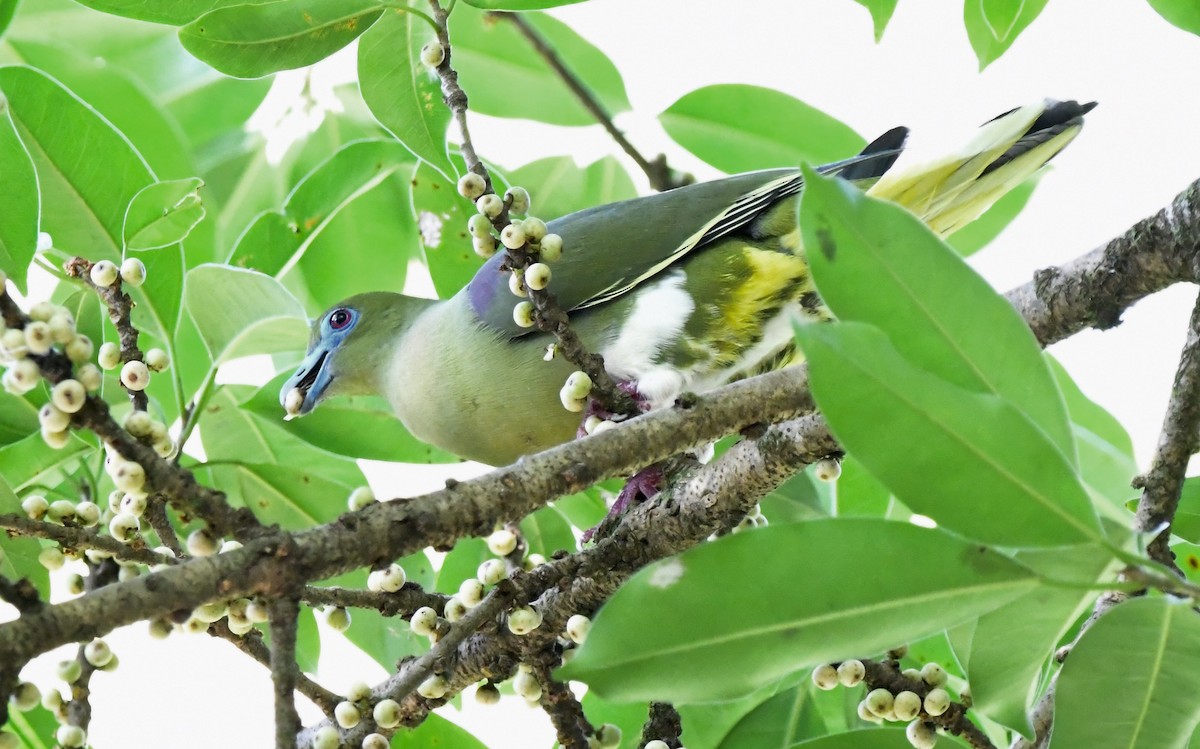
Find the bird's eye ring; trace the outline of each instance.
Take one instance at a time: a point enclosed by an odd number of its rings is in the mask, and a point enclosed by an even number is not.
[[[342,330],[349,326],[353,318],[349,310],[343,308],[339,308],[331,313],[329,317],[329,325],[332,330]]]

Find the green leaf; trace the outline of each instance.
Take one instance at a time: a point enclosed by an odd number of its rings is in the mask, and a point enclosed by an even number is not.
[[[310,444],[333,453],[350,457],[408,463],[447,463],[462,462],[459,458],[422,442],[411,435],[393,414],[391,409],[380,397],[336,397],[302,418],[284,421],[278,395],[282,384],[292,373],[288,371],[278,375],[241,404],[243,409]]]
[[[1186,31],[1200,35],[1200,7],[1192,0],[1147,0],[1152,8],[1168,22]]]
[[[379,122],[416,156],[448,178],[456,175],[447,154],[446,133],[452,116],[449,108],[443,103],[439,80],[436,74],[420,61],[420,49],[432,33],[428,24],[420,16],[392,8],[365,34],[359,44],[358,55],[359,80],[362,97]],[[473,95],[471,102],[474,109],[475,100]]]
[[[483,262],[475,253],[466,227],[469,216],[475,213],[473,205],[457,193],[455,182],[444,177],[422,162],[413,174],[411,195],[412,211],[421,227],[420,238],[425,260],[438,296],[443,299],[452,296],[472,278]]]
[[[262,213],[239,239],[229,259],[230,264],[253,268],[265,274],[279,278],[296,266],[312,244],[342,210],[380,184],[392,174],[411,165],[411,155],[397,143],[384,140],[369,140],[351,143],[330,156],[302,179],[285,199],[281,212]]]
[[[202,167],[208,167],[215,149],[214,142],[226,137],[236,144],[244,139],[243,128],[262,102],[271,84],[270,79],[244,80],[229,78],[205,67],[205,73],[179,91],[175,91],[163,102],[167,111],[178,124],[197,155],[197,162]]]
[[[1028,737],[1033,737],[1028,715],[1039,690],[1041,677],[1050,656],[1081,615],[1088,611],[1097,594],[1095,590],[1047,586],[1030,592],[980,617],[976,625],[967,664],[974,709],[993,720]],[[1085,546],[1021,552],[1015,558],[1048,577],[1088,584],[1098,582],[1110,566],[1112,556],[1096,546]]]
[[[92,445],[73,434],[65,448],[57,449],[49,447],[42,438],[39,431],[29,436],[0,448],[0,475],[15,491],[20,492],[32,486],[51,486],[57,484],[76,463],[81,456],[93,449]]]
[[[970,42],[979,61],[981,70],[1000,57],[1013,43],[1017,37],[1043,10],[1049,0],[964,0],[964,21]]]
[[[839,319],[869,323],[884,331],[901,355],[918,367],[963,389],[999,395],[1042,429],[1072,464],[1077,460],[1073,438],[1062,397],[1030,329],[1009,303],[913,215],[897,205],[872,199],[842,179],[824,178],[806,169],[806,183],[800,210],[800,224],[810,266],[822,297]]]
[[[260,4],[274,0],[172,0],[168,2],[146,2],[146,0],[79,0],[81,4],[106,13],[144,21],[179,26],[187,24],[214,9],[239,4]]]
[[[20,3],[20,0],[0,0],[0,36],[7,29],[13,18]]]
[[[459,540],[454,547],[444,558],[436,579],[436,591],[449,594],[457,593],[463,581],[476,576],[480,564],[487,559],[494,558],[489,551],[484,540],[477,538],[465,538]]]
[[[198,192],[204,182],[198,178],[158,182],[147,186],[137,193],[131,201],[126,212],[123,233],[125,248],[133,251],[157,249],[182,241],[205,216],[205,210]]]
[[[585,0],[465,0],[466,3],[482,10],[497,11],[523,11],[538,10],[580,3]]]
[[[466,6],[458,6],[450,20],[450,35],[452,47],[452,65],[458,71],[462,88],[470,94],[470,110],[493,116],[530,119],[557,125],[574,126],[595,125],[596,120],[533,49],[512,23]],[[621,75],[607,56],[564,23],[540,12],[522,13],[521,18],[535,28],[556,52],[564,64],[600,102],[610,116],[629,110],[630,106]]]
[[[814,700],[818,695],[810,681],[806,679],[799,684],[776,695],[763,703],[740,720],[719,744],[720,749],[759,749],[763,747],[788,747],[805,738],[822,735],[828,732],[824,723],[814,705]]]
[[[215,9],[179,29],[180,42],[192,54],[224,74],[241,78],[255,78],[279,71],[303,67],[319,62],[356,39],[384,12],[374,0],[280,0],[260,5],[234,5]]]
[[[56,247],[68,253],[81,254],[94,259],[119,259],[124,212],[129,202],[140,189],[154,180],[154,176],[126,139],[85,103],[44,74],[23,66],[0,67],[0,87],[7,99],[17,130],[35,163],[43,203],[56,206],[55,211],[46,211],[41,219],[41,229],[52,234]]]
[[[835,435],[850,453],[915,512],[929,516],[943,526],[986,542],[1015,547],[1067,545],[1102,539],[1097,518],[1087,494],[1067,460],[1042,430],[998,396],[967,392],[918,369],[899,354],[879,330],[861,323],[797,324],[795,332],[809,362],[813,392]]]
[[[392,749],[486,749],[485,745],[467,731],[446,719],[430,713],[416,729],[398,731],[392,738]]]
[[[7,445],[20,440],[39,431],[39,423],[37,415],[37,407],[32,404],[25,398],[0,391],[0,445]]]
[[[37,540],[31,537],[11,536],[5,535],[4,543],[0,550],[0,575],[11,581],[28,579],[45,599],[49,600],[50,590],[48,570],[37,560],[42,547]],[[0,473],[0,513],[24,516],[25,514],[19,499],[5,479]]]
[[[842,472],[835,485],[837,517],[887,517],[893,503],[890,491],[876,480],[853,456],[846,456],[841,463]]]
[[[273,278],[256,272],[207,263],[187,273],[186,292],[186,306],[215,365],[242,356],[304,349],[307,341],[307,319],[299,303]]]
[[[1029,572],[998,553],[935,529],[875,520],[832,519],[770,527],[726,537],[654,564],[636,574],[601,608],[586,644],[560,672],[561,677],[585,681],[602,697],[615,700],[649,699],[692,702],[734,697],[801,668],[859,653],[876,652],[986,612],[1037,586]],[[779,596],[795,585],[795,570],[820,569],[822,575],[810,579],[805,595]],[[936,576],[910,574],[914,568],[939,570]],[[879,565],[879,559],[906,559],[905,565]],[[670,627],[647,627],[653,621],[672,622]]]
[[[307,606],[301,606],[297,619],[297,639],[295,652],[297,665],[305,673],[316,674],[320,653],[320,636],[313,610]]]
[[[527,187],[535,202],[531,209],[532,213],[548,221],[580,210],[636,197],[637,193],[631,178],[617,159],[611,156],[604,157],[583,168],[577,166],[572,156],[546,157],[513,170],[509,176],[511,183]]]
[[[808,472],[800,472],[762,499],[759,503],[763,513],[771,523],[794,522],[819,519],[830,516],[832,506],[831,485],[822,482],[818,483]]]
[[[857,730],[808,740],[791,745],[791,749],[911,749],[912,744],[908,741],[904,728],[876,728]],[[950,736],[939,736],[939,741],[953,741]]]
[[[36,251],[40,204],[37,178],[30,155],[18,136],[11,118],[0,103],[0,204],[5,207],[0,213],[0,268],[22,294],[26,293],[27,270]]]
[[[1200,721],[1200,703],[1194,699],[1200,665],[1200,619],[1186,602],[1175,603],[1157,597],[1128,600],[1104,615],[1084,634],[1063,666],[1057,685],[1055,721],[1049,749],[1110,749],[1183,749]]]
[[[1039,171],[1032,177],[1023,182],[1004,195],[981,215],[970,223],[946,237],[945,242],[962,257],[967,257],[982,249],[997,237],[1017,216],[1028,202],[1041,177],[1044,172]]]
[[[741,84],[718,84],[700,88],[685,95],[659,115],[659,121],[673,140],[708,164],[728,173],[798,165],[802,162],[825,163],[853,155],[866,145],[866,141],[845,124],[799,100],[773,89]]]
[[[212,463],[202,469],[213,481],[212,485],[221,487],[233,504],[239,504],[252,510],[260,521],[267,524],[277,524],[287,530],[301,530],[332,521],[346,509],[346,499],[353,487],[319,476],[294,465],[282,466],[268,463]]]
[[[1200,543],[1200,477],[1193,476],[1186,479],[1183,484],[1180,501],[1171,528],[1173,534],[1191,543]]]
[[[887,25],[896,7],[898,0],[854,0],[870,11],[874,24],[874,32],[876,42],[880,41]]]
[[[523,518],[520,524],[521,533],[528,546],[528,552],[541,554],[548,559],[558,550],[576,551],[576,540],[569,523],[561,513],[553,507],[545,507]]]

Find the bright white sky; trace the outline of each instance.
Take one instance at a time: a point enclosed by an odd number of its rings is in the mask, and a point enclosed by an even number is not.
[[[1037,268],[1066,261],[1102,243],[1162,206],[1200,174],[1200,99],[1200,39],[1169,26],[1140,1],[1055,0],[1004,57],[980,74],[961,23],[961,2],[902,1],[880,45],[874,45],[868,13],[851,0],[739,0],[594,0],[553,12],[610,55],[623,74],[635,112],[617,121],[648,155],[664,150],[673,164],[705,178],[717,175],[670,143],[654,118],[682,94],[709,83],[743,82],[779,88],[838,117],[869,138],[899,123],[913,128],[913,148],[936,152],[964,141],[979,123],[1011,107],[1046,97],[1100,100],[1081,136],[1058,158],[1019,220],[972,263],[1001,291],[1028,280]],[[109,638],[122,662],[119,671],[95,677],[93,739],[97,746],[150,747],[169,734],[176,749],[270,746],[270,687],[267,673],[222,643],[174,634],[167,642],[148,641],[136,626]],[[1196,289],[1184,286],[1138,304],[1115,331],[1081,334],[1053,349],[1087,393],[1111,411],[1130,429],[1143,468],[1151,455]],[[476,116],[471,125],[478,150],[509,168],[541,157],[571,153],[583,164],[616,150],[599,128],[567,129]],[[441,710],[497,749],[549,748],[554,739],[547,720],[536,711],[512,704],[498,709]],[[377,682],[383,670],[329,636],[321,665],[321,681],[337,691],[357,679]],[[404,493],[437,486],[451,470],[436,467],[405,475]],[[397,474],[368,469],[379,495],[397,494]],[[25,673],[48,685],[56,655],[31,666]],[[157,684],[150,705],[133,701],[146,684]]]

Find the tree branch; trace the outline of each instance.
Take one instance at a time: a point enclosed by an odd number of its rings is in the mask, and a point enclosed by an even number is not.
[[[296,709],[294,695],[297,685],[299,671],[296,660],[297,620],[299,612],[297,599],[287,597],[279,597],[270,601],[268,605],[271,635],[270,652],[270,668],[274,687],[275,705],[275,744],[277,749],[290,749],[294,744],[302,726]]]

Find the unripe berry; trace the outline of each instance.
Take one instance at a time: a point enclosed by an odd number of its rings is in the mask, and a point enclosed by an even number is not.
[[[951,698],[948,692],[940,686],[931,690],[925,697],[923,704],[925,712],[934,717],[940,716],[948,710],[951,703]]]
[[[586,398],[574,396],[565,384],[559,394],[561,403],[564,409],[569,411],[578,413],[583,411],[586,405]]]
[[[506,556],[514,551],[517,545],[517,537],[513,532],[506,529],[502,529],[494,532],[487,537],[486,541],[489,551],[498,556]]]
[[[533,631],[539,627],[542,621],[542,615],[535,609],[529,606],[520,606],[508,614],[508,628],[513,634],[520,635],[524,635]]]
[[[431,675],[417,687],[418,694],[428,699],[441,699],[449,690],[449,685],[446,679],[440,675]]]
[[[40,520],[45,516],[49,509],[49,502],[44,496],[35,494],[26,497],[22,502],[22,509],[30,519],[36,520]]]
[[[525,284],[523,277],[518,271],[514,271],[509,276],[509,288],[511,293],[516,297],[524,298],[528,296],[528,290]]]
[[[944,685],[947,681],[947,675],[945,669],[935,662],[929,662],[923,666],[920,673],[923,680],[928,684],[935,687]]]
[[[23,358],[28,354],[28,350],[25,341],[24,331],[20,329],[6,329],[0,337],[0,349],[6,357],[14,360]]]
[[[69,343],[76,337],[75,322],[69,314],[64,311],[62,312],[57,312],[50,317],[47,323],[53,342],[57,344],[64,345]],[[89,357],[85,356],[81,360]]]
[[[120,377],[121,383],[130,390],[137,391],[141,391],[145,389],[149,382],[149,371],[147,365],[141,361],[134,360],[125,363],[121,370]]]
[[[350,613],[346,608],[340,607],[333,607],[324,613],[326,622],[333,630],[340,632],[345,632],[351,624],[351,617]]]
[[[565,629],[567,636],[574,642],[581,645],[585,642],[591,626],[591,621],[588,617],[581,614],[574,614],[568,619]]]
[[[31,320],[39,322],[48,322],[58,309],[54,304],[48,301],[42,301],[33,305],[28,313]]]
[[[893,705],[893,711],[897,720],[902,721],[911,721],[919,715],[922,705],[922,700],[915,692],[904,690],[895,695]]]
[[[545,222],[538,218],[534,217],[528,217],[522,221],[522,227],[526,235],[527,240],[531,242],[540,242],[546,235],[547,230]]]
[[[922,681],[921,671],[914,668],[906,668],[901,671],[901,675],[909,679],[916,681]]]
[[[123,494],[119,503],[117,512],[129,514],[135,517],[140,518],[144,513],[147,507],[147,497],[139,493],[133,494]]]
[[[31,354],[41,355],[47,353],[51,349],[53,342],[51,331],[48,324],[44,322],[34,321],[27,324],[24,331],[26,347]]]
[[[122,281],[126,284],[136,287],[142,285],[146,277],[146,269],[144,263],[140,260],[136,258],[127,258],[122,264],[120,268],[120,274]]]
[[[311,749],[339,749],[341,743],[338,730],[332,726],[321,726],[313,735],[310,745]]]
[[[477,577],[484,585],[494,585],[507,577],[507,572],[504,563],[498,559],[490,559],[482,562],[477,571]]]
[[[530,265],[526,270],[524,276],[524,280],[527,287],[534,290],[541,290],[547,288],[552,276],[551,269],[547,264],[538,262]]]
[[[857,706],[857,713],[859,718],[864,721],[878,724],[882,722],[881,718],[873,713],[868,706],[866,700],[861,700]]]
[[[75,507],[74,503],[68,500],[58,500],[51,503],[47,515],[50,520],[56,522],[62,522],[69,519],[73,520],[75,517]]]
[[[838,671],[830,664],[822,664],[813,669],[812,676],[812,682],[820,689],[828,691],[837,687],[839,683],[839,678]]]
[[[101,515],[101,511],[98,505],[90,501],[81,501],[75,507],[75,511],[76,517],[80,524],[86,527],[94,526],[98,523]]]
[[[377,733],[371,733],[364,737],[361,745],[361,749],[388,749],[391,745],[389,740],[381,734]]]
[[[70,361],[75,364],[81,364],[88,361],[94,355],[94,345],[88,336],[80,334],[69,340],[65,346],[64,351]]]
[[[621,743],[622,733],[619,727],[610,723],[600,726],[596,733],[596,737],[602,749],[614,749]]]
[[[64,701],[62,696],[58,689],[50,689],[42,695],[41,703],[43,708],[51,712],[56,712],[63,707]]]
[[[19,388],[22,394],[34,388],[41,379],[40,371],[36,363],[28,359],[23,359],[14,363],[6,372],[6,378],[11,378],[12,382]]]
[[[481,197],[486,189],[486,182],[482,176],[473,172],[468,172],[459,179],[457,184],[457,188],[460,194],[469,200],[474,201]]]
[[[361,721],[361,714],[357,707],[350,701],[342,701],[337,704],[334,711],[335,719],[339,726],[346,729],[354,728]]]
[[[12,701],[17,710],[24,712],[32,709],[40,705],[41,695],[40,691],[34,683],[25,681],[27,682],[20,682],[13,694]]]
[[[39,563],[49,571],[55,571],[61,569],[65,561],[65,558],[61,550],[57,547],[48,547],[43,549],[39,552],[38,559]]]
[[[542,689],[536,678],[532,673],[522,670],[517,673],[513,680],[513,687],[516,694],[521,697],[529,701],[535,701],[541,698]]]
[[[86,732],[79,726],[68,724],[60,725],[55,734],[56,739],[63,749],[76,749],[85,745],[86,741]]]
[[[865,665],[859,660],[855,659],[851,659],[841,663],[837,670],[839,683],[843,686],[848,687],[853,687],[861,683],[865,676]]]
[[[99,365],[102,369],[109,370],[115,369],[120,363],[120,349],[116,343],[112,342],[106,342],[101,345],[97,355]]]
[[[138,518],[131,514],[122,512],[113,517],[109,524],[109,532],[117,540],[127,543],[133,540],[137,535],[140,529],[140,522]]]
[[[644,749],[670,749],[669,745],[665,742],[661,740],[656,739],[650,741],[646,743]]]
[[[372,490],[369,487],[363,486],[354,489],[351,493],[348,499],[348,508],[352,511],[357,511],[362,509],[375,502],[376,498]]]
[[[436,631],[437,617],[436,611],[430,607],[426,606],[418,609],[414,612],[410,620],[410,627],[412,632],[417,635],[428,636],[432,634]]]
[[[406,574],[402,566],[394,563],[383,569],[372,571],[368,577],[368,589],[377,592],[395,592],[400,590],[406,582]]]
[[[474,238],[488,238],[492,237],[492,224],[485,216],[478,214],[474,214],[468,220],[468,232]]]
[[[493,193],[489,193],[479,196],[476,202],[476,208],[479,213],[490,219],[494,219],[502,213],[504,208],[504,204],[501,198]]]
[[[505,226],[500,235],[501,242],[509,249],[517,249],[525,245],[526,239],[524,231],[520,223],[511,223]]]
[[[582,371],[575,371],[567,378],[564,389],[567,393],[576,398],[583,398],[589,395],[593,387],[593,383],[589,375]]]
[[[461,584],[457,596],[468,608],[472,608],[481,602],[484,590],[483,584],[475,578],[466,578]]]
[[[127,493],[136,493],[142,490],[146,480],[145,471],[140,464],[127,461],[123,461],[113,473],[112,477],[117,488]]]
[[[530,553],[525,559],[522,566],[527,571],[531,570],[547,562],[543,555],[536,553]]]
[[[228,603],[217,601],[203,604],[195,608],[192,613],[193,618],[204,623],[213,623],[226,616],[228,609]]]
[[[524,215],[529,211],[531,203],[528,191],[518,186],[514,186],[505,191],[504,200],[509,203],[509,207],[512,212]]]
[[[74,658],[58,662],[56,670],[56,674],[58,678],[67,683],[71,684],[78,680],[82,673],[82,667],[78,659]]]
[[[119,270],[115,264],[105,259],[94,264],[90,270],[90,278],[93,284],[99,287],[109,287],[115,283],[119,274]]]
[[[186,547],[190,555],[195,556],[208,556],[217,552],[218,548],[217,542],[206,528],[199,528],[189,534],[186,540]]]
[[[445,57],[445,50],[439,42],[435,40],[424,44],[420,51],[420,58],[423,64],[429,67],[434,68],[441,64]]]
[[[62,431],[67,429],[70,424],[70,416],[57,407],[52,403],[46,403],[39,410],[38,417],[41,428],[50,431]]]
[[[826,458],[815,462],[813,469],[815,477],[823,481],[834,481],[840,476],[841,470],[840,462],[835,459],[830,458]]]
[[[490,682],[486,682],[479,685],[475,692],[475,700],[481,704],[488,705],[493,705],[498,703],[501,696],[498,688]]]
[[[561,236],[554,234],[546,234],[540,241],[540,254],[542,259],[547,262],[555,262],[562,257],[563,244]]]
[[[388,729],[396,727],[400,723],[401,713],[400,705],[395,700],[389,699],[384,699],[375,704],[372,712],[374,721],[382,728]]]
[[[69,431],[53,431],[42,429],[40,433],[44,442],[53,449],[62,449],[66,447],[70,440],[70,435]]]
[[[94,667],[101,668],[108,664],[113,658],[112,650],[104,640],[97,638],[87,644],[84,649],[84,658]]]
[[[494,237],[489,235],[482,237],[474,237],[472,241],[473,249],[478,256],[484,259],[490,258],[495,254],[497,245]]]
[[[123,428],[131,435],[137,438],[149,437],[153,420],[147,412],[139,410],[133,410],[128,413],[123,421]]]
[[[358,681],[351,684],[347,691],[347,700],[356,703],[367,700],[371,695],[371,687],[363,681]]]
[[[152,348],[145,352],[145,363],[148,369],[153,372],[160,372],[165,370],[169,367],[170,361],[169,356],[162,348]]]
[[[519,327],[526,328],[533,327],[535,322],[534,317],[534,307],[529,301],[524,301],[516,304],[513,309],[513,317],[514,321]]]
[[[891,692],[883,688],[877,688],[868,693],[866,700],[867,707],[877,716],[884,717],[892,713],[894,704],[894,698]]]
[[[444,605],[443,613],[446,620],[452,624],[458,621],[467,614],[468,608],[464,602],[455,595],[448,599]]]
[[[937,741],[937,734],[934,725],[921,720],[915,720],[906,727],[906,736],[914,749],[933,749]]]
[[[76,377],[88,392],[93,393],[100,389],[102,382],[102,374],[99,368],[95,364],[85,363],[77,368]]]
[[[253,600],[246,606],[246,615],[249,620],[255,623],[266,623],[269,619],[269,613],[265,605],[259,601]]]
[[[79,411],[86,401],[86,391],[81,383],[73,379],[65,379],[54,386],[51,395],[52,402],[59,410],[67,414],[75,413]]]

